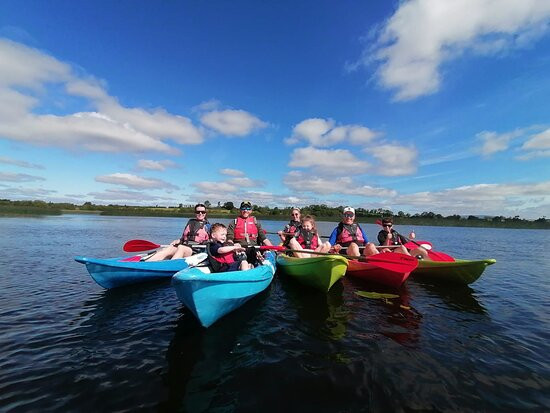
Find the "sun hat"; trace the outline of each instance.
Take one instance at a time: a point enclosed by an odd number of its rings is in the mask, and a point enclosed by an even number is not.
[[[348,206],[344,208],[343,213],[350,212],[353,214],[355,214],[355,209],[351,207]]]

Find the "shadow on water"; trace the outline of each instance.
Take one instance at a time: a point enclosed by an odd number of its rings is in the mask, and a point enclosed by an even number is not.
[[[488,311],[477,298],[475,290],[467,285],[455,285],[435,284],[428,281],[420,280],[409,281],[415,286],[419,286],[424,290],[429,293],[429,295],[441,298],[446,305],[451,309],[475,314],[487,315]]]
[[[270,287],[246,303],[241,307],[223,317],[207,329],[202,327],[196,319],[181,305],[180,314],[173,331],[173,336],[166,353],[167,369],[162,378],[168,393],[166,398],[157,405],[158,411],[166,412],[179,411],[199,412],[208,411],[217,395],[218,390],[225,380],[234,374],[235,366],[231,366],[234,349],[240,346],[239,337],[244,334],[250,329],[250,325],[266,304],[266,300],[272,287]]]

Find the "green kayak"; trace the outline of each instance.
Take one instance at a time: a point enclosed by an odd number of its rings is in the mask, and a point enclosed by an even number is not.
[[[315,256],[308,258],[301,258],[291,257],[285,254],[277,255],[277,265],[283,272],[305,285],[327,292],[337,280],[343,277],[347,269],[348,263],[347,259],[339,255]]]
[[[470,260],[457,259],[451,262],[447,261],[440,261],[420,260],[417,268],[412,271],[411,278],[428,278],[433,281],[437,281],[442,283],[465,284],[470,284],[476,281],[482,274],[486,267],[495,263],[496,259]]]

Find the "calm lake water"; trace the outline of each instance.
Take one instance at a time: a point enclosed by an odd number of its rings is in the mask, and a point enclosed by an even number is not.
[[[279,275],[267,291],[205,330],[179,302],[169,282],[139,285],[108,291],[95,284],[83,265],[74,262],[74,256],[106,257],[121,256],[124,242],[135,237],[165,244],[179,237],[185,219],[64,215],[44,218],[0,218],[0,411],[102,411],[269,412],[534,411],[550,411],[550,257],[550,231],[427,227],[415,227],[417,238],[431,241],[436,249],[464,259],[497,258],[497,264],[487,268],[482,277],[469,287],[443,287],[410,279],[397,293],[401,297],[387,301],[360,298],[355,291],[392,292],[351,279],[343,279],[327,295],[306,289]],[[262,221],[264,228],[273,232],[283,227],[283,222]],[[374,239],[379,229],[374,225],[363,225],[370,239]],[[320,233],[329,234],[335,223],[320,223]],[[398,227],[406,235],[411,227]]]

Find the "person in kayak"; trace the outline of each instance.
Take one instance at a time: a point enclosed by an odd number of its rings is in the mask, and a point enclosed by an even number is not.
[[[315,220],[312,216],[308,215],[302,218],[299,228],[294,232],[294,236],[290,239],[288,244],[291,249],[296,250],[308,249],[317,252],[327,253],[331,248],[331,244],[328,242],[323,242],[317,232]],[[293,252],[294,255],[299,258],[309,258],[312,254],[297,252]]]
[[[291,209],[291,217],[289,223],[285,226],[283,230],[277,232],[284,246],[288,246],[290,241],[301,225],[301,212],[299,208],[295,207]]]
[[[355,222],[355,209],[349,206],[346,206],[343,211],[342,219],[338,226],[334,229],[329,238],[329,242],[335,252],[342,252],[343,254],[360,257],[360,246],[364,246],[363,256],[370,256],[378,253],[378,252],[374,244],[369,242],[365,233],[361,227]]]
[[[227,243],[229,244],[238,243],[246,248],[247,257],[248,263],[256,264],[260,258],[254,246],[262,245],[273,246],[269,239],[267,239],[266,234],[257,220],[252,214],[252,204],[248,201],[243,201],[240,205],[239,212],[239,216],[232,222],[228,225],[227,232]]]
[[[224,272],[240,270],[243,271],[253,268],[253,265],[249,264],[246,258],[245,250],[239,243],[235,243],[232,245],[224,245],[227,237],[227,230],[226,226],[220,223],[216,223],[212,225],[211,236],[211,242],[208,244],[207,251],[209,258],[210,265],[214,272]]]
[[[393,219],[390,217],[386,217],[382,219],[381,225],[383,229],[379,232],[377,238],[380,246],[397,246],[397,248],[382,248],[379,252],[387,252],[391,251],[411,255],[419,259],[430,259],[426,250],[419,246],[410,250],[410,251],[403,245],[409,242],[409,239],[398,233],[393,227]],[[410,240],[416,238],[413,231],[409,235]]]
[[[207,219],[207,209],[204,204],[200,203],[194,207],[195,218],[189,219],[184,229],[180,239],[172,241],[168,247],[158,251],[146,261],[159,261],[167,259],[176,259],[190,256],[198,250],[198,245],[202,245],[209,241],[210,236],[211,226]]]

